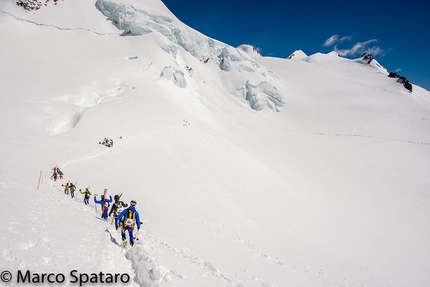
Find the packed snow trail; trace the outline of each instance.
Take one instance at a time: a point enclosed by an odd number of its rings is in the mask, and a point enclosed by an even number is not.
[[[4,204],[14,207],[15,212],[2,214],[2,220],[7,223],[8,233],[13,235],[1,238],[2,254],[2,269],[11,271],[14,276],[14,271],[20,270],[24,273],[27,269],[32,273],[63,273],[66,278],[65,282],[70,282],[74,279],[70,275],[73,270],[77,270],[74,274],[87,274],[103,272],[105,274],[128,274],[130,280],[127,286],[137,286],[134,280],[134,273],[130,263],[124,256],[123,252],[111,242],[105,231],[107,223],[95,217],[94,205],[87,206],[83,203],[82,196],[77,196],[73,199],[64,193],[61,183],[68,181],[60,180],[56,182],[48,181],[38,190],[23,186],[8,187],[9,193],[3,196]],[[27,234],[22,234],[21,230],[27,230]],[[28,260],[28,258],[35,258],[35,260]]]
[[[177,286],[174,277],[184,279],[184,275],[159,264],[158,260],[149,256],[146,251],[154,248],[153,244],[144,242],[147,235],[142,230],[134,246],[123,248],[120,234],[111,223],[111,217],[106,222],[100,218],[101,211],[99,205],[94,206],[93,196],[98,193],[94,191],[88,206],[83,203],[83,196],[79,192],[79,186],[75,193],[74,198],[64,192],[63,184],[67,183],[67,179],[49,180],[49,175],[43,181],[39,190],[23,186],[2,186],[15,191],[3,196],[8,206],[14,206],[15,213],[10,213],[2,215],[4,222],[8,222],[8,232],[15,235],[8,238],[2,237],[2,257],[6,260],[0,267],[4,270],[29,270],[32,274],[36,273],[40,274],[45,273],[66,274],[66,282],[74,279],[67,277],[73,270],[78,270],[73,274],[98,274],[102,272],[106,274],[128,274],[130,280],[125,286]],[[20,230],[28,230],[31,234],[20,234]],[[40,258],[37,260],[29,262],[28,258]],[[151,236],[150,241],[158,240]]]
[[[78,191],[73,199],[65,193],[61,184],[67,183],[66,179],[55,181],[46,180],[39,190],[21,186],[7,188],[17,191],[7,195],[5,204],[16,207],[17,212],[3,215],[4,222],[8,222],[8,231],[14,235],[13,240],[2,237],[2,255],[7,262],[3,268],[7,270],[29,270],[35,273],[58,273],[69,274],[73,269],[80,273],[129,274],[130,281],[126,286],[187,286],[187,277],[199,274],[209,282],[217,282],[218,286],[241,286],[246,282],[251,285],[278,286],[263,274],[255,274],[252,270],[248,275],[249,279],[236,277],[239,275],[225,273],[223,266],[219,266],[199,255],[195,254],[195,250],[182,246],[178,246],[157,237],[142,229],[134,247],[121,248],[121,236],[114,226],[110,224],[110,219],[106,222],[100,218],[100,205],[96,214],[92,197],[88,206],[83,203],[83,197]],[[294,276],[306,275],[308,283],[323,282],[328,286],[336,286],[340,280],[308,266],[292,265],[269,253],[246,238],[238,239],[239,234],[230,234],[236,238],[235,244],[249,250],[258,257],[267,258],[267,264],[284,270]],[[175,257],[184,264],[191,266],[196,274],[182,272],[165,265],[164,257]],[[18,230],[28,230],[31,234],[21,235]],[[343,281],[344,286],[353,286],[355,283]],[[25,258],[40,258],[30,262]]]

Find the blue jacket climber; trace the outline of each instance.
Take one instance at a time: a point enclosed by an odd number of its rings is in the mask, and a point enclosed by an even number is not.
[[[126,230],[129,234],[129,237],[130,243],[133,247],[134,243],[134,238],[133,231],[136,224],[139,231],[141,222],[140,221],[140,216],[137,210],[135,209],[136,201],[132,200],[129,207],[125,209],[116,217],[115,222],[116,229],[118,229],[121,224],[122,228],[121,231],[122,239],[125,244],[126,238]]]
[[[103,195],[102,195],[100,200],[98,200],[96,199],[96,195],[94,195],[94,201],[96,204],[100,204],[101,206],[102,213],[101,217],[105,220],[107,220],[110,203],[112,202],[112,198],[111,195],[109,199],[105,199]]]

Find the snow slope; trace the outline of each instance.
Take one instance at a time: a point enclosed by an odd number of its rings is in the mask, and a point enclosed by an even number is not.
[[[10,271],[13,276],[10,286],[24,285],[16,282],[17,272],[66,274],[66,285],[80,285],[71,282],[70,272],[128,274],[131,279],[125,286],[426,286],[430,283],[430,211],[430,179],[430,113],[429,92],[415,85],[411,94],[392,78],[380,64],[341,58],[336,53],[307,55],[303,53],[291,60],[256,56],[247,46],[237,49],[205,36],[182,23],[158,0],[144,1],[133,0],[97,1],[73,0],[45,6],[36,12],[24,11],[10,2],[0,2],[0,37],[7,40],[0,47],[0,132],[3,136],[0,148],[0,192],[5,202],[1,212],[1,269]],[[63,193],[61,185],[69,180],[99,195],[106,187],[111,195],[122,193],[125,201],[135,200],[143,222],[138,244],[125,252],[117,245],[121,238],[112,225],[99,219],[93,204],[84,206],[80,193],[73,199]],[[49,179],[51,170],[56,164],[62,168],[66,178],[56,182]],[[105,137],[114,139],[114,147],[109,149],[97,143]]]

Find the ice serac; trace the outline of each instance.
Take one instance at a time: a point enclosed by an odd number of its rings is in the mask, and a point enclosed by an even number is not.
[[[282,97],[274,86],[266,82],[262,82],[257,85],[253,85],[247,82],[244,86],[238,89],[244,99],[249,102],[250,106],[255,110],[260,111],[266,106],[279,112],[278,108],[284,106],[284,101]]]
[[[278,111],[284,104],[285,95],[281,92],[280,86],[282,85],[274,73],[257,63],[254,59],[257,54],[256,49],[248,45],[241,45],[237,49],[206,36],[177,20],[175,16],[166,9],[166,13],[160,13],[160,9],[153,11],[137,8],[125,1],[97,0],[95,6],[100,11],[122,32],[121,36],[137,36],[152,33],[160,33],[167,41],[159,44],[161,49],[173,58],[175,66],[167,63],[159,73],[160,76],[169,80],[178,87],[187,88],[187,77],[183,76],[187,74],[183,64],[191,56],[205,63],[209,60],[217,65],[207,67],[213,69],[217,67],[220,71],[230,73],[228,79],[223,79],[219,85],[225,87],[232,96],[236,96],[245,87],[266,87],[269,82],[271,86],[269,89],[261,88],[267,92],[256,93],[260,96],[255,97],[251,89],[247,89],[247,96],[238,96],[254,110],[261,110],[265,107]],[[273,95],[271,90],[277,90]],[[242,82],[238,87],[237,82]]]
[[[171,80],[175,85],[181,88],[185,88],[187,84],[183,72],[174,68],[170,66],[169,67],[165,67],[162,71],[160,75],[162,78],[166,78],[167,80]]]

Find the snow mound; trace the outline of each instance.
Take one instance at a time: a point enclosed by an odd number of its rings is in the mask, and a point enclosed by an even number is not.
[[[294,51],[291,55],[287,57],[287,59],[296,60],[301,60],[307,57],[307,55],[301,50],[298,50]]]
[[[237,49],[245,52],[250,56],[253,58],[257,58],[262,56],[261,55],[258,50],[258,49],[254,47],[251,45],[245,44],[243,44],[239,46],[238,45]]]
[[[64,133],[75,127],[79,122],[83,114],[84,110],[76,108],[74,109],[68,105],[62,102],[57,102],[57,103],[44,107],[43,110],[50,116],[44,116],[45,120],[43,122],[44,129],[48,135],[55,135],[59,134]]]
[[[67,132],[78,124],[87,109],[106,102],[115,97],[119,98],[131,90],[131,87],[125,86],[122,82],[113,80],[102,80],[94,82],[89,85],[80,87],[80,91],[76,93],[68,94],[59,97],[53,100],[47,105],[40,107],[48,114],[42,118],[43,128],[49,136],[55,135]]]
[[[341,57],[335,52],[333,51],[326,54],[318,52],[303,59],[305,61],[309,63],[313,63],[330,62],[341,61],[346,59]]]

